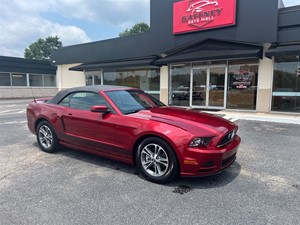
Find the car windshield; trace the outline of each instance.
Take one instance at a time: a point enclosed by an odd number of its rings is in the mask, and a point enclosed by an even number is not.
[[[123,114],[128,114],[137,112],[141,110],[142,110],[164,106],[164,104],[150,95],[143,92],[144,91],[136,90],[118,90],[116,91],[110,91],[106,92],[107,95],[114,103],[120,110]]]

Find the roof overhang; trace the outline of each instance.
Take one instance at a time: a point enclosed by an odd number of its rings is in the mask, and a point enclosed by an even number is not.
[[[95,62],[91,63],[84,63],[80,65],[73,67],[69,68],[69,70],[76,71],[92,71],[105,69],[104,70],[116,69],[121,68],[119,69],[132,68],[136,68],[134,69],[141,68],[157,68],[157,66],[155,66],[153,62],[158,58],[157,56],[153,56],[153,57],[142,58],[138,59],[134,59],[118,61]]]
[[[165,65],[173,63],[196,61],[224,60],[228,59],[249,58],[262,58],[263,48],[262,46],[252,44],[235,42],[215,40],[211,39],[198,42],[194,42],[189,45],[186,45],[180,48],[172,49],[174,50],[169,51],[168,56],[155,61],[155,65]]]
[[[271,58],[272,58],[272,56],[290,55],[300,55],[300,44],[296,45],[290,45],[274,46],[267,50],[265,54],[266,57]]]

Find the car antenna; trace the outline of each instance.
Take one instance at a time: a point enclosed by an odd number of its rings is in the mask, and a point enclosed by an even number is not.
[[[30,88],[31,90],[33,99],[36,104],[36,101],[32,87]]]

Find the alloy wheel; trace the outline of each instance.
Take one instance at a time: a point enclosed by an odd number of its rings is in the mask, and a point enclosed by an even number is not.
[[[141,152],[141,163],[144,170],[150,175],[154,177],[160,177],[164,175],[168,170],[169,166],[169,161],[168,156],[165,150],[160,146],[156,144],[150,143],[143,148]]]
[[[47,149],[51,148],[51,147],[53,143],[53,137],[51,129],[47,126],[46,125],[42,125],[39,129],[39,141],[43,148]]]

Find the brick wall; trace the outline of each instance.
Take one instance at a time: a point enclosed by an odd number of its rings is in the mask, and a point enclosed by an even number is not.
[[[18,87],[1,87],[0,90],[0,99],[5,99],[24,98],[33,98],[33,95],[35,98],[40,97],[48,97],[53,96],[58,92],[58,88],[36,88]]]

